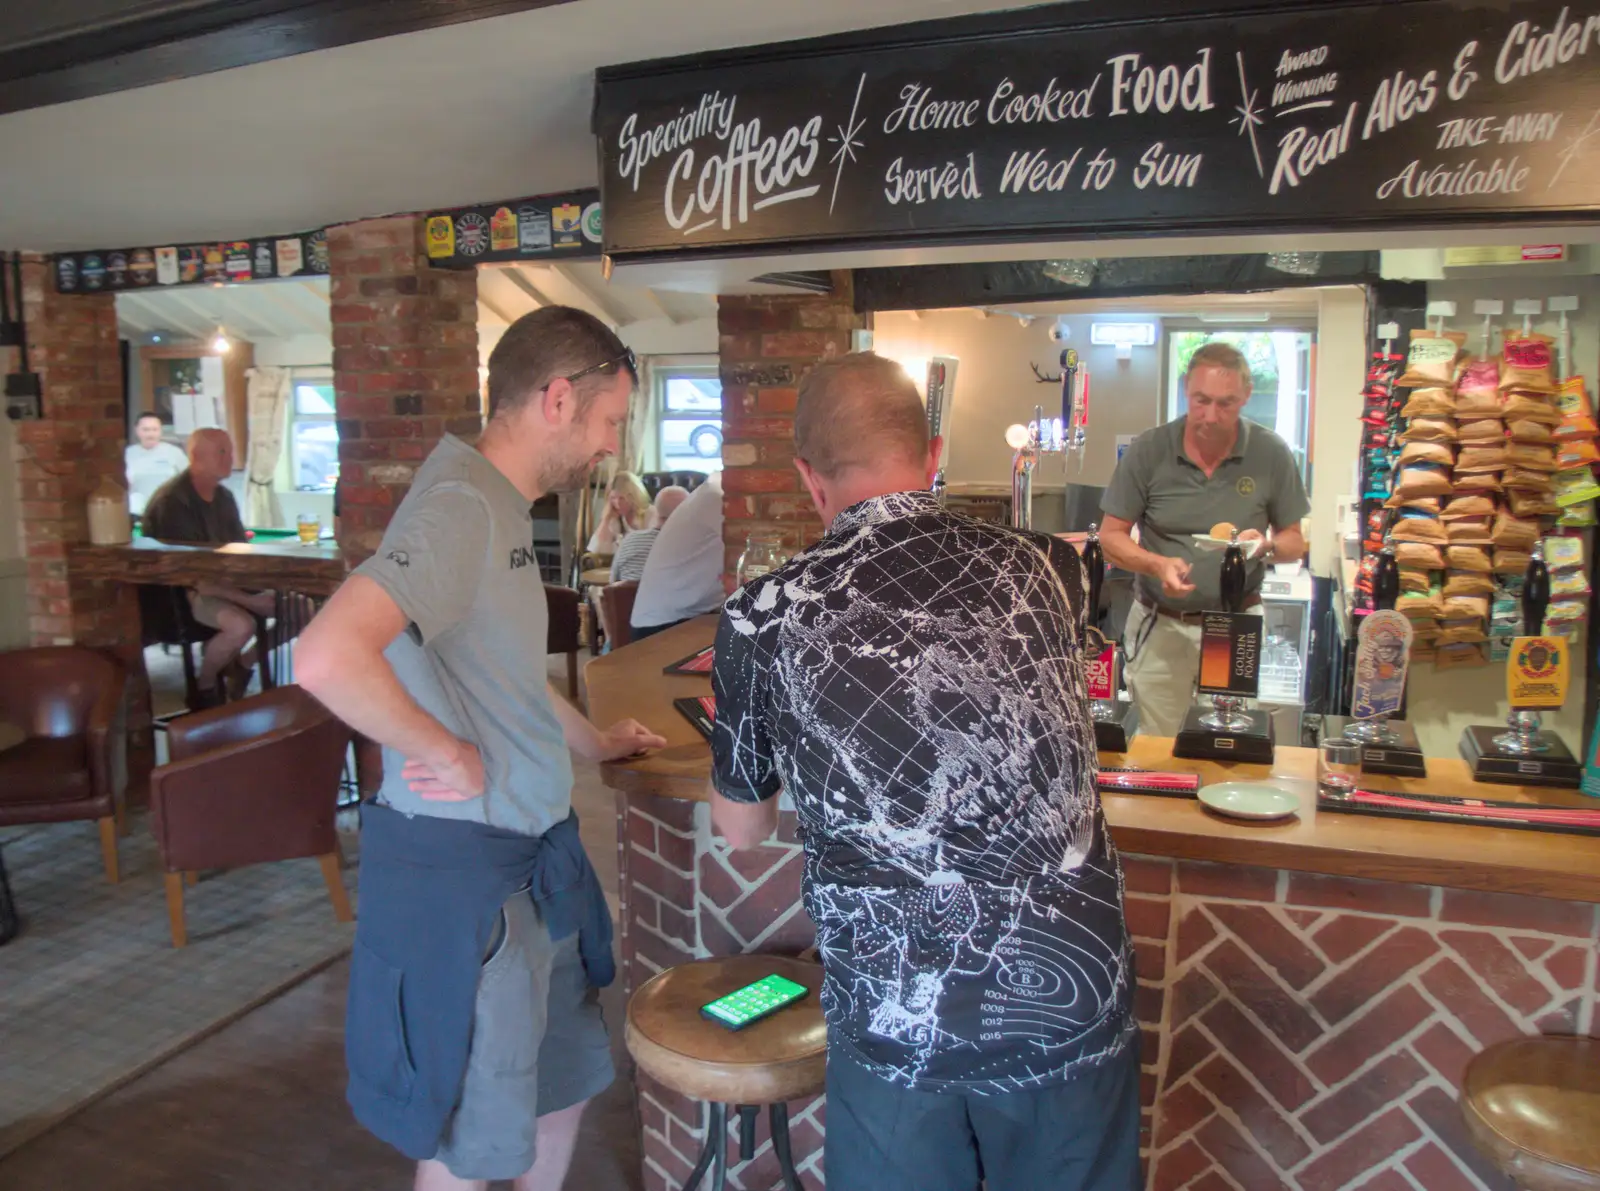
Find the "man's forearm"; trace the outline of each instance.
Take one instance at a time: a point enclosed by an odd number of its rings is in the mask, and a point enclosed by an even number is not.
[[[1127,532],[1101,531],[1100,541],[1104,555],[1109,562],[1125,570],[1157,577],[1161,567],[1165,561],[1164,557],[1145,550],[1133,541]]]
[[[1295,525],[1281,530],[1276,530],[1273,535],[1272,561],[1286,563],[1298,561],[1305,555],[1307,547],[1304,535],[1299,526]]]
[[[547,682],[547,688],[555,714],[562,727],[564,739],[569,749],[583,756],[591,756],[599,751],[601,731],[580,711],[555,689],[553,685]]]
[[[340,719],[357,732],[412,759],[432,763],[453,759],[463,747],[459,738],[419,706],[402,685],[384,656],[364,656],[363,651],[335,648],[318,654],[313,665],[306,665],[297,657],[297,681]]]

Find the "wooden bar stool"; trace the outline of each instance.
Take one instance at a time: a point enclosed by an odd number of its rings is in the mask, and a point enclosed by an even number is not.
[[[672,1091],[709,1104],[703,1149],[682,1191],[693,1191],[711,1169],[713,1191],[724,1191],[727,1173],[727,1109],[733,1105],[740,1119],[739,1162],[753,1157],[756,1118],[762,1105],[768,1105],[773,1148],[787,1191],[801,1191],[790,1148],[787,1101],[822,1094],[826,1082],[826,1030],[819,1001],[822,970],[815,964],[772,954],[692,961],[660,973],[641,986],[629,1000],[625,1032],[626,1046],[641,1070]],[[737,1032],[703,1018],[701,1006],[773,973],[802,984],[811,992],[807,998]]]
[[[1600,1039],[1549,1036],[1523,1038],[1493,1045],[1470,1060],[1463,1079],[1460,1104],[1466,1125],[1477,1148],[1523,1191],[1600,1191]]]

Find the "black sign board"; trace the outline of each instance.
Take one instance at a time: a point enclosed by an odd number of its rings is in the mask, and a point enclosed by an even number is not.
[[[61,293],[115,292],[187,285],[231,283],[328,274],[328,252],[325,231],[318,231],[242,240],[55,254],[50,260],[56,288]]]
[[[751,51],[744,60],[615,67],[600,73],[595,125],[601,139],[607,252],[622,257],[664,252],[719,253],[772,244],[848,245],[1419,225],[1504,219],[1592,220],[1600,193],[1600,7],[1549,0],[1409,0],[1271,11],[1141,14],[1131,0],[1125,15],[1087,25],[1089,5],[1064,5],[985,37],[939,35],[939,26],[920,26],[906,40]]]
[[[592,189],[485,204],[429,213],[424,223],[429,263],[442,268],[470,268],[482,263],[594,257],[600,254],[602,229],[599,191]]]

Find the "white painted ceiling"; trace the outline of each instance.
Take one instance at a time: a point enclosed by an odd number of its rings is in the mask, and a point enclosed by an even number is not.
[[[1021,6],[1014,0],[843,0],[579,0],[550,8],[375,41],[0,117],[0,247],[46,251],[224,239],[299,230],[376,214],[464,204],[595,185],[597,156],[589,125],[595,67],[652,58]]]

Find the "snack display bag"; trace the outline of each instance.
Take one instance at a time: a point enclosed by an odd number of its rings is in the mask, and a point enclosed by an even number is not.
[[[1448,573],[1443,589],[1443,594],[1447,602],[1453,598],[1465,596],[1490,596],[1495,590],[1494,580],[1488,575],[1472,572],[1461,572],[1453,571]],[[1487,616],[1487,603],[1483,614]]]
[[[1454,448],[1447,443],[1436,441],[1407,441],[1402,449],[1399,461],[1402,467],[1415,463],[1435,463],[1448,467],[1456,461]]]
[[[1462,445],[1454,463],[1457,473],[1503,469],[1509,461],[1509,449],[1504,443],[1484,444],[1473,443]]]
[[[1491,517],[1496,511],[1496,505],[1490,497],[1480,494],[1456,495],[1446,504],[1440,515],[1441,519],[1448,520],[1463,518]]]
[[[1452,475],[1452,494],[1479,494],[1499,492],[1503,486],[1498,472],[1492,470],[1463,472],[1458,470]]]
[[[1504,487],[1508,489],[1520,489],[1538,492],[1549,492],[1553,490],[1554,482],[1553,472],[1535,471],[1513,466],[1507,469],[1501,476]]]
[[[1600,463],[1600,450],[1597,450],[1595,440],[1588,438],[1573,438],[1562,441],[1554,454],[1551,470],[1567,471],[1579,467],[1589,467]]]
[[[1411,417],[1406,428],[1398,437],[1402,443],[1422,442],[1451,443],[1457,441],[1458,435],[1455,421],[1451,418],[1438,416]]]
[[[1516,517],[1531,518],[1557,515],[1562,511],[1547,493],[1533,492],[1522,489],[1512,489],[1507,494],[1510,510]]]
[[[1531,550],[1532,545],[1540,538],[1540,528],[1537,521],[1520,519],[1513,516],[1505,510],[1501,510],[1495,518],[1491,532],[1491,541],[1494,546],[1524,550]]]
[[[1600,497],[1600,483],[1597,483],[1593,472],[1587,468],[1578,468],[1573,470],[1558,472],[1554,478],[1553,489],[1553,500],[1564,509],[1582,502],[1593,501],[1596,497]]]
[[[1566,528],[1583,528],[1595,526],[1600,520],[1597,516],[1594,499],[1577,501],[1569,507],[1561,508],[1556,525]]]
[[[1505,413],[1505,405],[1498,391],[1491,387],[1457,392],[1455,404],[1455,413],[1460,420],[1485,419],[1503,420]]]
[[[1442,621],[1444,630],[1449,631],[1454,621],[1471,620],[1481,633],[1481,622],[1486,621],[1489,615],[1490,603],[1487,593],[1463,594],[1449,595],[1447,589],[1443,606]],[[1480,637],[1471,639],[1484,639]]]
[[[1436,332],[1430,329],[1416,329],[1411,332],[1405,371],[1395,383],[1402,387],[1438,385],[1449,385],[1454,378],[1456,359],[1467,336],[1458,332]]]
[[[1584,574],[1580,571],[1569,570],[1554,574],[1551,578],[1551,595],[1553,600],[1564,598],[1587,597],[1590,593],[1590,586]]]
[[[1553,599],[1546,612],[1546,625],[1570,624],[1584,622],[1587,614],[1587,599]]]
[[[1488,664],[1484,646],[1477,644],[1457,644],[1437,647],[1433,661],[1437,670],[1446,670],[1460,668],[1475,668]]]
[[[1557,453],[1554,447],[1523,442],[1512,442],[1505,449],[1506,460],[1511,466],[1545,472],[1557,471]],[[1567,446],[1572,447],[1581,445],[1575,442]],[[1596,455],[1596,460],[1600,462],[1600,455]],[[1588,444],[1592,452],[1593,443]]]
[[[1562,381],[1558,389],[1555,403],[1562,420],[1551,432],[1558,439],[1585,437],[1592,438],[1600,434],[1582,377],[1571,377]]]
[[[1476,620],[1454,620],[1448,619],[1441,622],[1441,629],[1435,640],[1435,645],[1441,649],[1450,646],[1465,644],[1475,644],[1488,641],[1488,635],[1482,623]]]
[[[1420,497],[1449,495],[1452,491],[1451,479],[1447,468],[1439,464],[1421,463],[1402,468],[1399,473],[1399,480],[1394,491],[1404,499]]]
[[[1383,506],[1390,509],[1414,509],[1437,517],[1441,511],[1441,501],[1439,497],[1402,498],[1392,493]]]
[[[1479,417],[1470,420],[1464,419],[1456,422],[1456,431],[1457,441],[1463,444],[1472,443],[1493,442],[1498,443],[1505,438],[1505,424],[1497,417]]]
[[[1472,545],[1491,545],[1490,524],[1488,517],[1471,517],[1443,521],[1446,531],[1446,541],[1451,544]]]
[[[1436,619],[1442,611],[1443,602],[1441,589],[1435,587],[1426,593],[1402,592],[1396,603],[1396,609],[1409,619]]]
[[[1578,536],[1559,536],[1551,535],[1543,538],[1545,561],[1552,572],[1584,568],[1584,539]]]
[[[1413,390],[1400,411],[1400,416],[1405,418],[1428,417],[1453,417],[1456,412],[1456,403],[1453,394],[1446,388],[1431,387]]]
[[[1489,573],[1493,568],[1489,552],[1481,547],[1461,545],[1452,545],[1447,548],[1448,565],[1452,570],[1485,573]]]
[[[1560,412],[1546,396],[1520,391],[1514,391],[1508,395],[1502,408],[1502,416],[1506,421],[1529,420],[1541,422],[1553,426],[1559,425],[1562,419]]]
[[[1531,556],[1528,551],[1495,548],[1493,560],[1493,569],[1495,573],[1501,574],[1524,575]]]
[[[1516,443],[1547,444],[1553,441],[1554,431],[1550,425],[1541,421],[1530,419],[1520,419],[1506,422],[1506,435]]]
[[[1400,566],[1414,570],[1432,571],[1444,569],[1444,557],[1439,546],[1430,543],[1401,541],[1394,544],[1395,557]]]
[[[1399,571],[1401,593],[1415,593],[1426,594],[1431,590],[1435,583],[1433,572],[1402,567]]]
[[[1391,535],[1395,542],[1407,541],[1442,544],[1448,540],[1444,522],[1416,511],[1404,510],[1392,528]]]
[[[1556,391],[1554,378],[1552,348],[1554,341],[1550,336],[1535,333],[1526,335],[1507,331],[1503,343],[1499,383],[1502,391],[1521,390],[1542,393],[1552,393]]]

